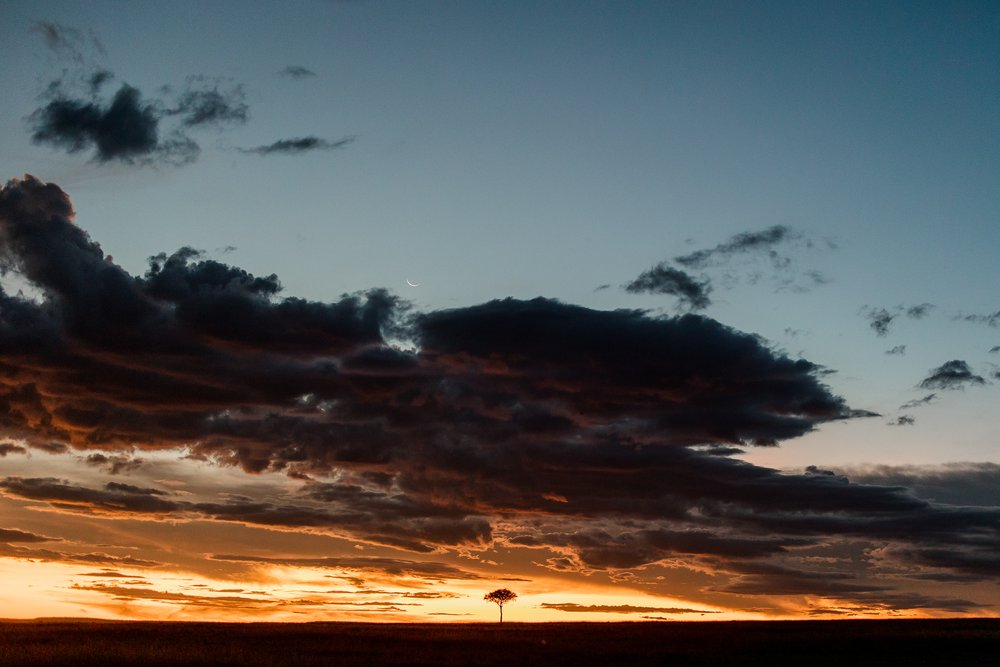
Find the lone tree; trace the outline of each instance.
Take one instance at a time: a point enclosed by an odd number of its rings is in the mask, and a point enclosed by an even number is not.
[[[484,596],[484,600],[490,601],[496,603],[500,610],[500,623],[503,622],[503,605],[517,599],[517,594],[506,588],[503,588],[492,591]]]

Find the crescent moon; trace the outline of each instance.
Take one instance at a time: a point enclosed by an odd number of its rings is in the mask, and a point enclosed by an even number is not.
[[[412,283],[408,278],[404,281],[411,287],[419,287],[420,285],[420,283]]]

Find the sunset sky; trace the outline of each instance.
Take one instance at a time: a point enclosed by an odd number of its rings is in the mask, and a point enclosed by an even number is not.
[[[1000,9],[996,2],[520,2],[516,1],[68,2],[4,3],[0,15],[0,463],[0,618],[67,616],[186,620],[494,621],[498,611],[482,595],[501,586],[519,593],[503,616],[512,621],[997,615],[1000,604]]]

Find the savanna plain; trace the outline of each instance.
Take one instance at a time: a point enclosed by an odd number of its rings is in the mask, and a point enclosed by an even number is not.
[[[0,666],[72,665],[76,667],[131,665],[154,667],[162,665],[246,666],[385,665],[399,666],[502,665],[770,665],[996,665],[1000,649],[1000,619],[908,620],[877,620],[726,622],[694,622],[441,624],[285,623],[112,622],[68,620],[9,621],[0,623]]]

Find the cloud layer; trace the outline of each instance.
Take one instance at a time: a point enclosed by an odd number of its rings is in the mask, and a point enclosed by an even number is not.
[[[101,467],[138,450],[183,451],[186,456],[252,472],[284,472],[299,482],[296,490],[279,497],[195,498],[157,486],[114,481],[99,485],[51,477],[7,476],[0,483],[3,495],[63,512],[174,521],[202,520],[327,533],[419,554],[496,546],[535,551],[552,571],[617,571],[671,563],[714,572],[717,593],[737,597],[762,593],[841,596],[866,602],[899,594],[888,583],[875,583],[865,560],[833,568],[805,556],[828,548],[875,549],[901,573],[988,579],[1000,573],[1000,512],[995,508],[954,506],[922,499],[900,484],[850,481],[846,476],[814,468],[791,475],[731,458],[742,447],[776,445],[812,431],[825,422],[872,415],[854,410],[822,383],[820,366],[769,349],[760,339],[696,314],[659,318],[637,310],[599,311],[546,299],[501,299],[469,307],[420,313],[382,289],[321,303],[283,296],[277,275],[257,276],[186,248],[153,256],[142,277],[124,272],[73,220],[72,204],[60,187],[27,176],[0,189],[0,266],[32,283],[43,296],[37,301],[0,292],[0,436],[32,447],[81,450]],[[930,377],[949,384],[956,368],[945,364]],[[260,556],[222,555],[233,562],[264,562]],[[284,564],[322,568],[322,563],[290,559]]]

